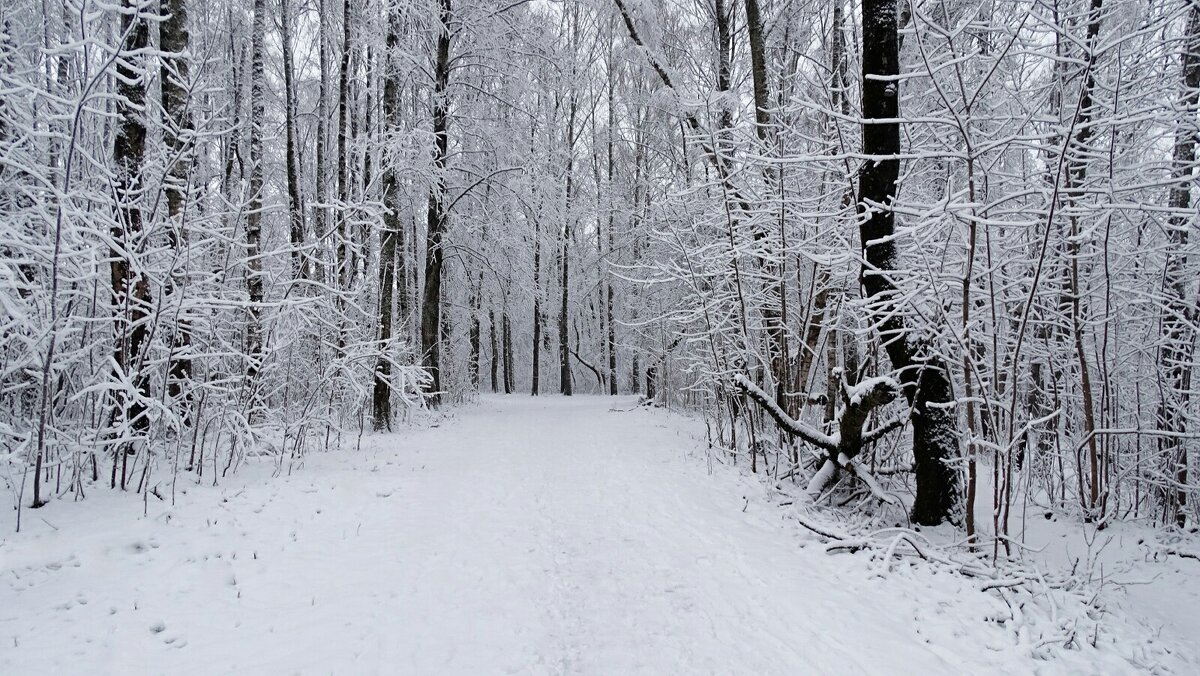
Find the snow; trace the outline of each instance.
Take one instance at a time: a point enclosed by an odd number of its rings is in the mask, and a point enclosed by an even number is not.
[[[290,476],[270,478],[271,467],[250,465],[217,488],[180,483],[177,504],[96,490],[82,503],[60,501],[26,515],[23,531],[0,540],[0,674],[142,673],[686,674],[908,673],[1136,673],[1138,656],[1149,651],[1156,664],[1184,673],[1198,666],[1184,652],[1165,653],[1152,634],[1120,636],[1096,649],[1061,651],[1048,661],[995,620],[1008,606],[970,579],[900,559],[883,572],[866,555],[828,555],[818,538],[798,527],[757,479],[705,459],[701,423],[622,398],[486,397],[477,405],[452,412],[435,427],[367,438],[361,450],[318,454]]]
[[[894,379],[888,376],[877,376],[875,377],[867,378],[851,386],[846,386],[846,391],[845,395],[851,406],[861,405],[863,398],[874,391],[876,388],[883,387],[895,392],[901,392],[900,384]]]
[[[1013,548],[1013,556],[1047,571],[1073,570],[1101,590],[1109,610],[1144,625],[1166,645],[1181,646],[1194,653],[1196,638],[1200,631],[1200,561],[1164,554],[1166,534],[1137,519],[1110,522],[1102,530],[1079,519],[1031,502],[1014,501],[1011,523],[1012,537],[1022,546]],[[982,468],[978,474],[980,498],[975,506],[976,522],[983,533],[992,531],[991,497],[993,490],[991,468]],[[1190,534],[1192,542],[1179,548],[1186,552],[1196,548],[1198,537]],[[1198,672],[1193,653],[1191,665],[1185,672]]]

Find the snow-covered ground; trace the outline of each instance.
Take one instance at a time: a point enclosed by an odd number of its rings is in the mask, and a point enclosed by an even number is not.
[[[361,450],[316,455],[291,476],[269,478],[270,468],[248,466],[216,488],[180,483],[175,506],[152,497],[146,502],[98,489],[84,503],[58,502],[25,515],[21,534],[7,521],[0,545],[0,674],[191,673],[619,674],[1136,673],[1150,664],[1181,673],[1200,671],[1185,637],[1140,630],[1137,621],[1119,618],[1093,648],[1058,651],[1050,660],[1013,629],[1006,603],[974,581],[933,567],[900,565],[884,576],[866,555],[828,555],[817,539],[789,520],[759,483],[725,467],[710,473],[696,421],[634,406],[632,398],[485,397],[480,404],[455,411],[434,427],[367,438]]]

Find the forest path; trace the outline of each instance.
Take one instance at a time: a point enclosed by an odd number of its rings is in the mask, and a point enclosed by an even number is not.
[[[150,498],[146,519],[131,498],[99,491],[82,505],[60,502],[26,515],[26,531],[0,542],[0,673],[646,674],[958,673],[1008,671],[1012,642],[983,617],[999,604],[952,576],[914,572],[874,578],[860,557],[827,555],[782,521],[757,484],[728,471],[708,473],[697,423],[659,410],[635,409],[632,398],[485,397],[480,404],[455,410],[435,428],[367,438],[362,450],[315,455],[293,475],[267,480],[249,466],[219,489],[192,489],[174,508]]]

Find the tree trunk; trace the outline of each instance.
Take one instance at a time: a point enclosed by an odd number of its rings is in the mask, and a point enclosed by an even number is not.
[[[533,258],[533,336],[531,382],[531,396],[538,396],[540,392],[540,355],[542,339],[541,330],[541,293],[540,270],[541,265],[540,254],[540,227],[538,219],[534,219]]]
[[[1099,454],[1096,435],[1095,410],[1090,368],[1085,349],[1085,331],[1079,261],[1081,254],[1079,217],[1073,213],[1068,216],[1070,234],[1067,243],[1069,262],[1069,306],[1075,356],[1079,367],[1083,409],[1084,434],[1089,455],[1088,481],[1088,494],[1080,496],[1086,520],[1102,518]],[[1095,85],[1094,66],[1103,0],[1090,0],[1085,43],[1086,62],[1075,125],[1077,132],[1068,147],[1065,193],[1068,201],[1077,203],[1083,199],[1088,170],[1088,146],[1092,138],[1093,96]]]
[[[1181,73],[1184,92],[1182,118],[1177,121],[1172,162],[1172,179],[1176,182],[1169,193],[1169,205],[1172,210],[1167,231],[1169,242],[1164,280],[1165,310],[1163,316],[1163,333],[1166,341],[1159,353],[1160,368],[1166,376],[1157,416],[1158,429],[1181,436],[1187,432],[1187,418],[1190,399],[1195,333],[1196,311],[1188,306],[1189,286],[1195,282],[1188,279],[1187,250],[1190,230],[1194,227],[1191,193],[1196,155],[1197,112],[1200,107],[1200,3],[1192,2],[1189,9],[1184,52],[1181,57]],[[1163,490],[1169,520],[1181,527],[1186,524],[1188,465],[1187,443],[1180,437],[1162,437],[1159,442],[1160,451],[1167,464],[1168,476],[1175,481],[1174,487]]]
[[[936,355],[923,353],[923,346],[910,336],[903,310],[895,305],[901,294],[890,278],[899,261],[895,240],[895,216],[890,206],[897,192],[900,144],[898,74],[897,0],[863,0],[861,11],[863,31],[863,154],[877,158],[864,162],[860,176],[858,202],[860,237],[864,252],[862,283],[882,341],[913,413],[913,446],[917,491],[912,514],[913,521],[926,526],[961,518],[957,469],[951,464],[958,458],[958,434],[952,386],[944,360]]]
[[[766,327],[770,356],[770,365],[775,388],[776,401],[787,410],[789,406],[785,393],[790,380],[788,376],[789,352],[785,327],[786,317],[784,300],[786,296],[786,283],[773,256],[765,255],[760,261],[765,287],[765,301],[762,308],[763,321]],[[751,55],[753,91],[755,106],[755,131],[760,144],[760,154],[766,157],[772,152],[771,142],[769,106],[769,95],[764,36],[758,0],[745,0],[746,21]],[[778,184],[777,172],[769,162],[764,162],[762,173],[765,184],[769,189]],[[765,228],[757,225],[753,236],[756,241],[764,239],[767,235]]]
[[[480,387],[481,335],[480,306],[481,302],[480,297],[482,285],[482,271],[477,282],[472,290],[469,301],[470,322],[468,333],[469,350],[468,365],[468,373],[470,385],[473,390],[478,392]]]
[[[725,0],[714,0],[714,12],[717,35],[718,64],[717,69],[717,91],[723,93],[728,92],[731,87],[733,32],[731,28],[731,22],[730,10],[727,6]],[[732,126],[733,120],[731,106],[727,103],[723,103],[718,122],[718,127],[721,138],[719,142],[728,143],[727,130]]]
[[[249,152],[250,174],[248,183],[249,199],[247,210],[245,276],[248,294],[248,311],[246,333],[247,364],[247,386],[254,389],[254,382],[262,365],[263,347],[261,316],[264,293],[261,246],[261,226],[263,206],[264,173],[263,148],[263,129],[265,114],[265,75],[264,52],[266,17],[266,0],[255,0],[252,33],[252,45]]]
[[[160,72],[161,100],[165,116],[164,139],[171,157],[165,189],[167,199],[168,215],[171,221],[170,244],[177,252],[184,247],[187,237],[183,215],[188,183],[192,122],[188,108],[189,64],[185,55],[189,46],[186,0],[160,0],[160,13],[166,17],[160,25],[160,49],[162,53]],[[174,401],[182,401],[182,418],[187,420],[190,407],[190,395],[184,399],[183,384],[191,378],[192,364],[188,354],[191,344],[191,335],[187,312],[181,308],[174,336],[173,354],[169,369],[167,383],[168,396]],[[182,293],[181,287],[186,281],[180,273],[170,281],[168,293]]]
[[[148,396],[148,378],[141,365],[143,347],[148,334],[147,324],[152,302],[149,278],[139,270],[134,258],[142,249],[143,214],[139,204],[142,182],[141,170],[144,162],[147,130],[143,117],[147,98],[146,85],[148,81],[145,53],[148,47],[149,30],[147,20],[139,11],[139,3],[128,0],[121,16],[122,32],[126,35],[122,58],[117,61],[117,94],[116,111],[119,120],[113,148],[113,159],[116,166],[116,193],[119,204],[111,235],[118,248],[110,251],[111,292],[114,315],[114,368],[120,371],[112,377],[119,383],[131,371],[136,391],[134,397],[122,390],[114,390],[111,415],[114,426],[129,425],[136,435],[148,430],[145,407],[138,399]],[[120,443],[114,449],[114,468],[112,484],[116,486],[116,464],[134,450],[129,443]],[[122,468],[120,486],[125,489],[126,475]],[[41,499],[35,494],[35,503]]]
[[[615,219],[614,186],[615,180],[614,141],[616,118],[615,81],[613,70],[615,64],[611,50],[608,61],[607,86],[608,121],[607,138],[607,176],[609,197],[607,227],[607,254],[609,258],[607,267],[602,263],[601,273],[604,277],[604,311],[607,330],[606,342],[607,346],[609,394],[613,396],[618,394],[616,329],[614,319],[614,300],[613,277],[609,268],[613,263],[612,259],[616,255],[615,240]]]
[[[574,189],[574,166],[575,124],[577,103],[573,94],[569,103],[567,138],[567,149],[568,157],[566,167],[564,217],[559,248],[559,254],[561,259],[560,300],[560,309],[558,325],[560,376],[560,393],[567,397],[573,394],[573,385],[570,359],[569,326],[569,270],[570,244],[572,236],[572,200]]]
[[[281,0],[281,14],[280,21],[283,63],[286,142],[286,173],[289,204],[289,236],[291,247],[292,274],[294,280],[305,280],[309,278],[308,257],[305,248],[305,222],[303,200],[300,183],[300,163],[296,124],[296,114],[294,72],[291,32],[290,0]]]
[[[328,0],[318,0],[318,61],[320,80],[318,89],[317,118],[315,122],[315,188],[316,200],[319,205],[314,211],[314,235],[323,242],[327,234],[327,210],[328,194],[327,190],[328,138],[328,125],[329,113],[328,109],[330,69],[329,64],[329,35]],[[328,280],[328,270],[322,270],[321,276]]]
[[[499,360],[503,357],[498,351],[498,346],[495,315],[494,308],[489,307],[489,329],[490,351],[490,386],[491,392],[495,393],[499,392],[498,385]]]
[[[385,354],[394,338],[394,291],[399,277],[403,286],[404,273],[397,274],[397,259],[403,260],[404,225],[400,216],[401,208],[400,181],[395,160],[385,156],[382,183],[384,210],[380,246],[378,282],[379,303],[378,320],[378,337],[381,351]],[[373,417],[375,429],[391,428],[391,384],[392,364],[382,353],[377,361],[373,393]],[[386,137],[402,129],[399,74],[389,67],[383,94],[383,112]],[[388,10],[388,29],[387,40],[388,54],[395,54],[399,48],[399,18],[397,10]],[[401,302],[403,322],[405,304]]]
[[[511,322],[507,310],[503,313],[502,325],[503,329],[503,357],[504,379],[504,390],[505,394],[510,394],[515,391],[515,373],[513,361],[513,346],[511,326]]]
[[[442,384],[440,369],[441,286],[444,254],[442,244],[448,220],[444,202],[446,188],[445,173],[448,151],[449,104],[448,97],[452,8],[450,0],[440,0],[440,22],[435,43],[434,68],[434,84],[432,106],[432,127],[434,139],[434,166],[435,176],[428,197],[425,278],[421,309],[421,329],[423,365],[431,377],[428,393],[428,401],[431,406],[440,405]]]
[[[396,250],[399,229],[392,229],[398,225],[398,219],[390,218],[385,211],[384,228],[382,232],[379,259],[378,288],[379,299],[378,310],[378,337],[380,354],[377,360],[373,388],[373,422],[376,430],[391,429],[392,410],[391,405],[391,386],[392,364],[388,354],[393,338],[395,271]]]
[[[338,271],[339,288],[344,291],[350,289],[353,281],[355,264],[348,219],[350,196],[350,181],[349,172],[350,160],[348,147],[351,131],[349,121],[349,103],[350,65],[353,48],[351,40],[351,0],[343,0],[343,37],[339,79],[338,111],[337,171],[338,189],[336,263]]]

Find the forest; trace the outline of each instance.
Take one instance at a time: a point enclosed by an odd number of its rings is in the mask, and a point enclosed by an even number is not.
[[[980,595],[1010,608],[1106,585],[1094,542],[1179,568],[1163,579],[1200,601],[1200,399],[1193,384],[1200,313],[1200,156],[1200,0],[0,0],[0,489],[12,510],[1,526],[15,561],[68,523],[85,530],[95,509],[125,522],[175,503],[179,485],[231,492],[265,469],[282,490],[339,458],[428,438],[423,463],[457,442],[456,468],[486,482],[524,475],[491,454],[523,434],[561,455],[614,436],[650,453],[656,425],[684,425],[696,452],[749,494],[720,514],[764,502],[828,550],[891,571],[892,561],[989,580]],[[1023,655],[1096,648],[1104,632],[1064,627],[1068,604],[1045,615],[1046,641],[1018,639]],[[831,673],[831,663],[681,662],[651,666],[649,672]],[[557,456],[525,461],[566,483],[623,482],[645,469],[621,455],[614,467],[559,468]],[[1059,536],[1082,544],[1055,568],[1030,554]],[[546,673],[618,673],[634,666],[584,660]],[[1108,668],[1171,669],[1158,653]],[[508,412],[514,422],[491,425],[479,410]],[[500,669],[495,661],[455,667],[467,673]],[[884,662],[858,664],[867,673],[892,671]]]

